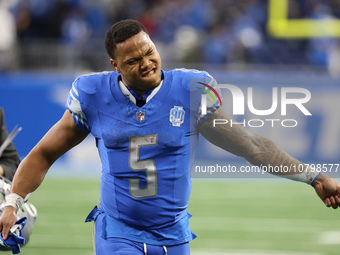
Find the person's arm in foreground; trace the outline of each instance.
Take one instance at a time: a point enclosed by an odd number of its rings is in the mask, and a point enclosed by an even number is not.
[[[11,189],[11,192],[16,194],[23,198],[37,189],[42,182],[50,166],[62,155],[85,139],[88,133],[76,126],[73,120],[71,113],[67,110],[66,110],[63,116],[45,135],[20,164],[14,177]],[[17,219],[17,208],[10,206],[6,206],[0,218],[0,231],[2,231],[3,240],[7,238],[10,227],[14,225]]]
[[[252,164],[258,166],[298,166],[300,165],[304,167],[304,171],[306,171],[306,166],[304,164],[288,154],[269,139],[262,137],[251,132],[241,125],[235,125],[231,126],[227,124],[214,126],[214,119],[225,119],[230,120],[221,107],[200,126],[199,130],[206,139],[217,146],[236,155],[244,158]],[[312,185],[318,195],[327,207],[331,207],[335,209],[340,206],[340,184],[332,178],[328,177],[324,174],[320,174],[318,178],[314,181]],[[295,179],[293,174],[301,174],[300,172],[271,172],[274,174],[292,179]]]

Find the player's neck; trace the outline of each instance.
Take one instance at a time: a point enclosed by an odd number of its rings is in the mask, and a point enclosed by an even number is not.
[[[162,80],[162,78],[160,82],[156,87],[149,90],[141,90],[135,87],[128,86],[121,78],[120,80],[127,89],[134,92],[133,94],[135,94],[139,96],[141,98],[144,96],[142,95],[149,94],[156,88],[161,84]]]

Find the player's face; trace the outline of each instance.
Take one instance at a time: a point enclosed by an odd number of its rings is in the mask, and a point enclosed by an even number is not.
[[[115,70],[120,73],[124,84],[138,93],[142,93],[148,90],[150,90],[158,86],[161,80],[161,60],[158,52],[154,44],[148,35],[145,32],[141,32],[121,43],[117,44],[116,51],[116,59],[111,59],[111,64]]]

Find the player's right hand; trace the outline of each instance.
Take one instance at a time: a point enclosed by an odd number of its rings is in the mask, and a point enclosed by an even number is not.
[[[320,177],[314,182],[313,186],[317,194],[321,199],[327,207],[331,207],[334,209],[340,208],[340,183],[338,183],[335,179],[328,177],[324,175],[320,175]]]
[[[8,207],[5,207],[1,215],[0,220],[0,230],[3,240],[6,240],[8,237],[9,232],[11,227],[16,223],[17,219],[17,215],[16,208],[15,208],[11,206],[6,206]]]

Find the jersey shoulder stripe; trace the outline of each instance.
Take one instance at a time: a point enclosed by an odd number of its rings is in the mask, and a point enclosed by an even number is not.
[[[78,77],[75,80],[72,84],[72,87],[68,95],[68,99],[66,104],[66,108],[70,111],[75,122],[78,127],[87,132],[90,132],[90,129],[86,115],[82,108],[82,103],[81,94],[92,94],[96,92],[98,88],[103,82],[103,77],[107,78],[111,72],[104,71],[106,72],[85,74]]]

